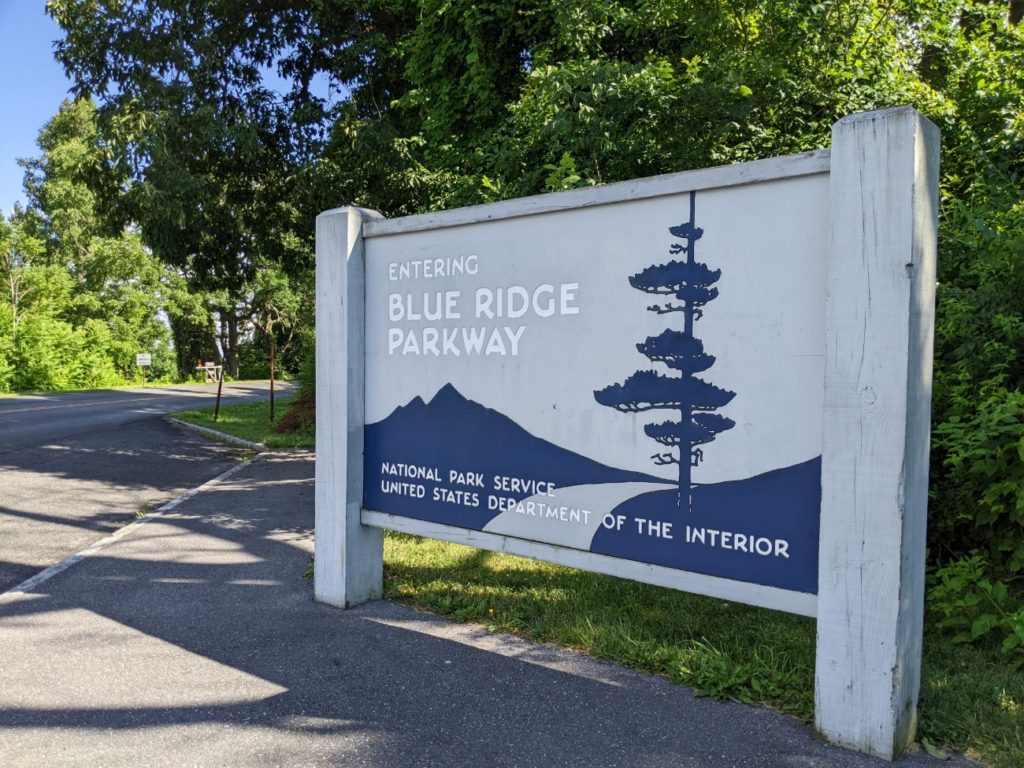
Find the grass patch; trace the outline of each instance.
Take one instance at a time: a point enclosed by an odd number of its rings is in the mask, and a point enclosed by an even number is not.
[[[921,734],[930,740],[982,760],[998,768],[1018,768],[1024,765],[1024,671],[1011,669],[1007,656],[1000,652],[997,644],[980,647],[952,643],[947,635],[925,628],[921,692],[919,709]]]
[[[385,539],[385,597],[462,621],[573,649],[645,672],[662,675],[705,695],[767,705],[811,723],[813,716],[815,622],[809,619],[433,540],[389,531]],[[976,647],[953,644],[947,634],[928,628],[925,637],[918,737],[1002,768],[1024,767],[1024,672],[1014,671],[996,646]]]
[[[315,431],[312,424],[308,424],[298,431],[287,433],[274,432],[274,426],[284,417],[293,393],[276,396],[275,411],[275,419],[272,423],[269,417],[269,401],[228,405],[221,408],[219,420],[215,422],[213,418],[214,408],[183,411],[173,414],[174,417],[190,423],[224,432],[248,440],[261,443],[270,448],[313,448],[315,441]]]
[[[680,592],[573,569],[389,531],[385,538],[385,596],[397,602],[534,640],[570,648],[689,686],[700,694],[770,706],[808,722],[813,720],[815,622],[811,619]],[[990,763],[995,768],[1024,767],[1024,671],[1014,671],[995,643],[982,647],[953,644],[948,635],[929,627],[925,634],[921,692],[919,738]],[[273,433],[267,403],[226,406],[217,425],[212,422],[212,410],[186,412],[187,420],[276,447],[315,445],[312,423],[296,434]]]

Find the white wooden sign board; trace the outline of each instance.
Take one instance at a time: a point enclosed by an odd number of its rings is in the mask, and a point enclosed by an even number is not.
[[[151,366],[151,353],[137,353],[136,358],[136,366]]]
[[[831,150],[392,220],[355,207],[329,211],[317,218],[317,429],[315,594],[342,608],[381,596],[383,528],[388,528],[554,562],[669,587],[817,617],[816,721],[820,731],[837,743],[891,759],[913,739],[919,686],[937,210],[938,131],[909,107],[850,116],[835,125]]]

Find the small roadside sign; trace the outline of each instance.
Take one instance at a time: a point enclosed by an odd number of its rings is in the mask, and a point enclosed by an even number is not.
[[[136,356],[136,366],[151,366],[151,353],[138,353]]]

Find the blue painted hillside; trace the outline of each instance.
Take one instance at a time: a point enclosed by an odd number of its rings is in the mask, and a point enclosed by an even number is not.
[[[821,489],[821,461],[819,457],[806,462],[741,480],[694,486],[692,510],[680,509],[675,490],[646,493],[628,500],[612,512],[632,521],[620,531],[601,528],[592,540],[591,551],[604,554],[722,577],[810,593],[817,593],[818,549]],[[649,535],[654,525],[634,523],[639,518],[657,524],[671,523],[671,539]],[[687,542],[686,528],[703,531],[701,538]],[[775,552],[775,540],[783,540],[786,544],[784,552]],[[723,547],[722,532],[729,534]]]
[[[427,403],[418,397],[398,408],[383,420],[365,427],[364,506],[369,509],[480,530],[501,511],[489,508],[488,497],[491,493],[518,500],[533,494],[520,491],[493,491],[495,475],[552,483],[557,487],[587,484],[633,482],[666,482],[663,478],[610,467],[532,435],[505,415],[466,398],[452,384],[447,384]],[[441,482],[414,480],[381,472],[384,463],[411,465],[436,470]],[[424,487],[424,498],[415,498],[400,492],[385,493],[381,483],[390,481],[415,483]],[[449,470],[483,473],[484,488],[449,483]],[[433,498],[438,485],[476,495],[478,504],[472,506],[472,497],[462,497],[454,503]]]

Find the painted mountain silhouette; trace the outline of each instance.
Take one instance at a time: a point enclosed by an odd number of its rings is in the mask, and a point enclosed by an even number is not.
[[[489,501],[491,495],[518,500],[534,495],[534,490],[518,488],[494,491],[496,476],[554,484],[558,487],[588,484],[634,482],[671,482],[648,474],[612,468],[532,435],[507,416],[464,397],[452,384],[445,384],[428,403],[419,397],[394,410],[386,419],[364,427],[364,506],[370,509],[467,528],[481,529],[502,510]],[[449,471],[482,475],[482,486],[449,482]],[[411,473],[396,465],[416,468]]]

